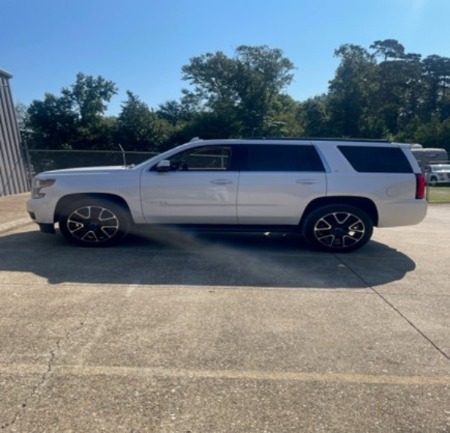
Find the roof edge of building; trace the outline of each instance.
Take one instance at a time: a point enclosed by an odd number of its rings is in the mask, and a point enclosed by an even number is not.
[[[7,71],[3,70],[5,69],[0,68],[0,75],[4,76],[4,77],[9,79],[13,77],[13,75]]]

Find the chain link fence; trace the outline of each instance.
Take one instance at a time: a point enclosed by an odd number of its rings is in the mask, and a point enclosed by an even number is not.
[[[80,167],[114,166],[138,164],[158,154],[160,152],[147,152],[127,151],[129,152],[93,150],[89,151],[79,150],[44,150],[30,149],[28,151],[30,170],[31,175],[44,171],[69,168]]]

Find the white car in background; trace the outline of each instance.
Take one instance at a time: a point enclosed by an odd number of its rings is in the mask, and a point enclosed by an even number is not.
[[[438,184],[450,183],[450,164],[433,164],[426,166],[425,170],[427,185],[434,186]]]

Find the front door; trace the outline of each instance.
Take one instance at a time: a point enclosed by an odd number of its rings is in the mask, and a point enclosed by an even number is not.
[[[239,172],[231,170],[231,166],[233,150],[232,146],[215,146],[201,146],[187,150],[175,155],[170,158],[170,170],[162,172],[154,167],[143,172],[141,176],[141,196],[144,215],[148,223],[171,224],[237,224],[237,211],[236,207]]]

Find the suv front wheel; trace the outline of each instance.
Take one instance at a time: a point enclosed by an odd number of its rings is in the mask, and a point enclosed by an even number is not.
[[[59,220],[60,231],[66,239],[78,245],[94,247],[101,246],[109,246],[124,238],[128,233],[130,226],[130,219],[126,210],[121,206],[109,200],[96,198],[96,199],[85,198],[74,202],[67,206]]]
[[[358,249],[368,242],[372,235],[373,231],[373,223],[367,213],[356,207],[349,205],[338,205],[327,205],[313,210],[307,217],[303,225],[303,234],[305,238],[314,248],[330,252],[349,252]]]

